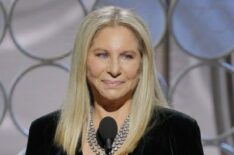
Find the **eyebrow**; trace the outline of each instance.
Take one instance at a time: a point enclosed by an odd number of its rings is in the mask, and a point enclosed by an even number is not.
[[[131,50],[126,50],[119,52],[122,53],[130,53],[134,54],[138,52],[140,53],[140,52],[138,49],[137,51],[133,50],[129,49]],[[98,48],[100,47],[96,48],[95,48],[91,50],[95,52],[96,51],[103,51],[108,52],[110,51],[104,48]]]
[[[103,48],[95,48],[90,50],[92,51],[90,52],[103,51],[108,52],[108,50]]]
[[[136,53],[140,51],[136,50],[138,51],[132,50],[126,50],[122,52],[125,53]]]

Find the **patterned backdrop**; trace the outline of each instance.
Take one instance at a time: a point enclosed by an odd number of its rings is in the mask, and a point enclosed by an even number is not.
[[[159,69],[165,77],[160,75],[159,79],[169,103],[174,108],[190,115],[197,120],[201,129],[205,155],[234,154],[232,135],[234,132],[232,111],[233,101],[233,78],[234,68],[233,64],[234,36],[234,0],[228,0],[143,0],[128,0],[124,1],[110,0],[39,0],[0,0],[0,154],[7,155],[23,154],[26,146],[28,131],[31,121],[40,116],[59,108],[62,103],[66,90],[69,68],[70,56],[77,28],[82,18],[90,11],[101,6],[114,5],[129,8],[138,13],[145,21],[151,33],[151,37],[155,48],[157,64]],[[167,66],[164,70],[162,66]]]

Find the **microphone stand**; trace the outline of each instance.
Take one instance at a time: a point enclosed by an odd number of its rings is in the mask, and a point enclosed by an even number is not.
[[[106,139],[105,151],[106,155],[111,155],[112,145],[112,140],[109,138]]]

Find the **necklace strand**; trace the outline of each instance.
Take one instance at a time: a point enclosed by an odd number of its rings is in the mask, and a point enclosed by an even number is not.
[[[97,141],[96,136],[96,130],[95,130],[92,116],[93,110],[91,109],[89,117],[88,130],[87,140],[91,150],[97,155],[105,155],[105,150],[102,148],[100,146]],[[124,121],[120,128],[119,132],[118,133],[114,139],[112,146],[112,151],[111,149],[110,155],[112,155],[119,149],[126,139],[129,131],[129,127],[130,117],[129,114],[126,119]]]

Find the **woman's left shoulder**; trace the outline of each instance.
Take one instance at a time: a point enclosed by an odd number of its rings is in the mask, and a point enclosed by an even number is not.
[[[173,109],[162,107],[156,107],[153,112],[152,118],[147,129],[148,129],[144,137],[145,142],[146,150],[151,150],[150,153],[144,153],[147,154],[156,154],[151,152],[157,152],[157,154],[169,154],[190,155],[203,155],[203,151],[202,147],[200,131],[199,127],[195,119],[190,116],[186,114]]]
[[[182,129],[180,130],[184,131],[184,129],[199,128],[196,120],[192,117],[182,112],[172,109],[165,107],[156,107],[154,110],[152,120],[154,122],[158,125],[165,125],[171,128],[175,128],[178,130]]]
[[[156,124],[160,123],[163,125],[160,127],[158,127],[159,131],[167,135],[170,146],[173,148],[173,152],[179,152],[175,154],[186,155],[188,154],[193,155],[201,155],[205,154],[203,152],[201,136],[200,129],[196,120],[190,116],[184,113],[168,108],[160,107],[155,109],[154,113],[155,119],[154,117],[155,123]]]

